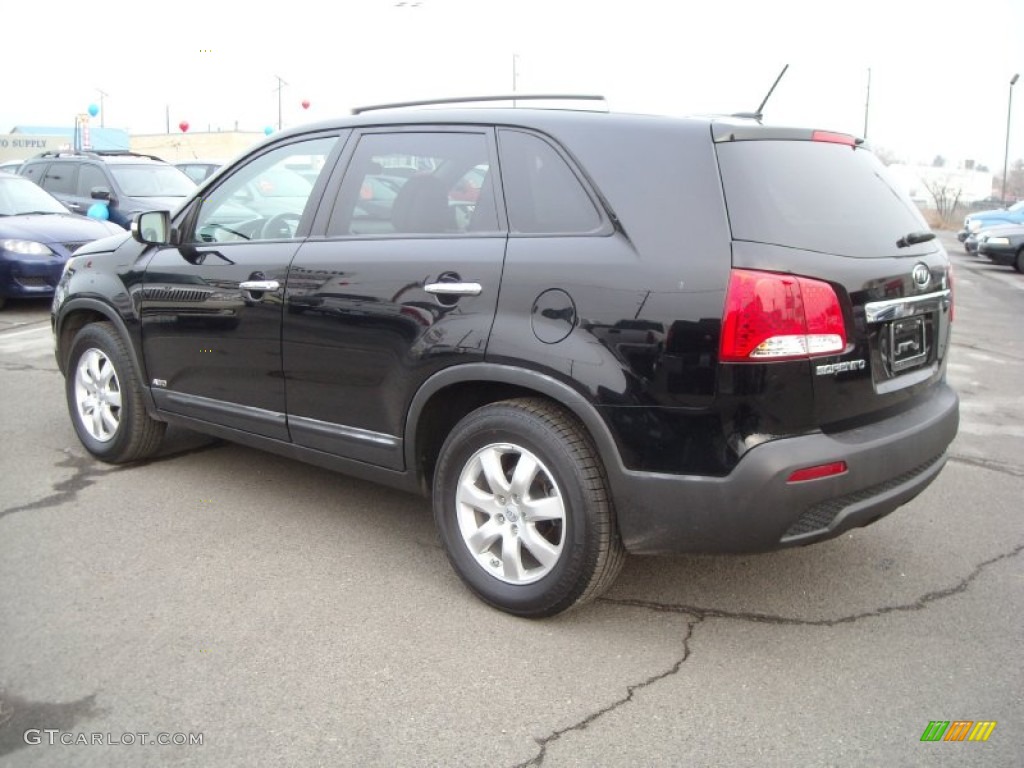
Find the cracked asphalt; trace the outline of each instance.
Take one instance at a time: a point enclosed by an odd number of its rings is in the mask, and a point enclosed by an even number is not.
[[[114,469],[87,458],[72,432],[50,346],[46,302],[15,305],[0,313],[0,419],[5,437],[0,454],[0,766],[338,766],[669,766],[1018,766],[1024,763],[1024,524],[1024,341],[1024,276],[971,258],[943,235],[956,267],[957,316],[949,376],[962,396],[961,430],[942,475],[923,495],[881,522],[814,547],[759,556],[632,558],[609,595],[586,608],[545,622],[518,620],[485,607],[464,590],[438,546],[427,501],[255,451],[172,430],[158,459]],[[921,743],[930,720],[997,721],[986,743]],[[142,745],[160,734],[202,734],[202,745]],[[56,743],[26,744],[31,729],[55,731]],[[68,741],[99,734],[102,744],[60,744],[61,733]]]

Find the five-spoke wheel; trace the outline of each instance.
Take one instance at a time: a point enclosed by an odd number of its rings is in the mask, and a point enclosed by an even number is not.
[[[126,342],[110,322],[90,323],[79,330],[71,346],[67,364],[66,397],[75,430],[86,449],[96,457],[109,462],[118,463],[147,458],[159,448],[166,425],[153,419],[146,410],[142,388]]]
[[[604,471],[587,431],[572,414],[544,399],[523,398],[486,405],[466,415],[452,430],[443,445],[434,475],[434,511],[439,533],[453,567],[468,587],[489,604],[516,615],[532,617],[552,616],[596,597],[612,583],[624,560]]]

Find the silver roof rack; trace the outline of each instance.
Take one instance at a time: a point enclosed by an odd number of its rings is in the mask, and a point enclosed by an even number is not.
[[[457,97],[392,103],[357,107],[352,109],[352,114],[356,115],[366,112],[371,111],[411,107],[480,102],[509,101],[513,102],[546,100],[555,101],[606,101],[605,97],[598,95],[564,94],[518,94],[468,97]]]

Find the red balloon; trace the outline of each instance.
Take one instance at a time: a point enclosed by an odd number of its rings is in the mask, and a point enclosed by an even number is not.
[[[179,128],[183,133],[188,131],[189,127],[189,123],[186,121],[181,121],[179,124]]]
[[[310,105],[310,100],[306,99],[301,102],[303,109],[308,109]]]

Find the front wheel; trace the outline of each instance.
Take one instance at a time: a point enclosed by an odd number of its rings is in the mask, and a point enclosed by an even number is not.
[[[1017,253],[1014,266],[1016,270],[1020,273],[1024,273],[1024,247],[1022,247]]]
[[[152,419],[146,411],[141,384],[130,358],[126,344],[111,323],[101,322],[84,326],[75,337],[71,347],[66,382],[66,396],[73,425],[80,440],[88,451],[101,460],[112,463],[122,463],[149,457],[158,449],[166,427],[165,423]]]
[[[445,442],[436,468],[433,491],[435,519],[450,562],[465,584],[484,601],[509,613],[526,617],[551,616],[597,597],[613,583],[625,559],[603,468],[588,434],[573,415],[541,399],[516,399],[488,405],[470,413],[456,425]]]

